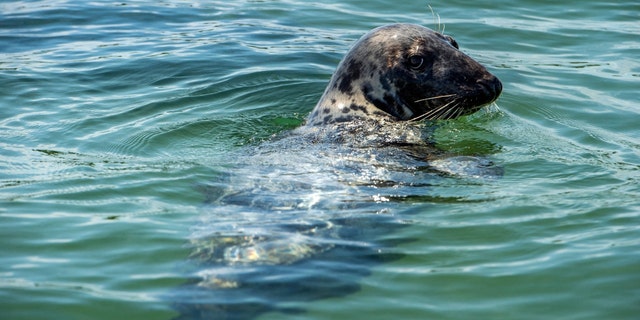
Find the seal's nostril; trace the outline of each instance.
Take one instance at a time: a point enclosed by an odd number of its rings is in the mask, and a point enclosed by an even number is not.
[[[484,90],[487,95],[487,99],[491,102],[497,99],[500,94],[501,94],[502,90],[502,84],[498,78],[492,75],[487,76],[487,77],[479,79],[477,83],[482,86]]]
[[[493,80],[494,89],[495,93],[496,100],[501,93],[502,91],[502,84],[500,80],[496,77],[494,76],[492,80]]]

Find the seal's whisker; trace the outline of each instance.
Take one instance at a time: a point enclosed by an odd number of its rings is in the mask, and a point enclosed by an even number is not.
[[[453,97],[457,96],[457,94],[445,94],[447,95],[443,95],[431,97],[420,99],[413,101],[416,103],[431,100],[438,99],[442,98]]]
[[[443,109],[440,113],[437,119],[445,120],[449,118],[448,117],[452,110],[456,109],[454,108],[446,108],[448,109]]]
[[[456,108],[456,111],[452,118],[456,118],[462,115],[464,110],[463,108]]]
[[[463,108],[459,106],[456,107],[457,112],[456,113],[452,118],[457,118],[463,115],[464,115],[466,110]]]
[[[457,104],[448,112],[448,116],[447,119],[452,119],[458,117],[459,115],[463,110],[463,108],[460,108],[458,104]]]
[[[418,121],[424,119],[428,119],[432,120],[440,118],[442,114],[448,110],[450,106],[456,102],[456,99],[454,99],[445,104],[416,117],[413,118],[408,121]],[[457,107],[457,103],[455,106]]]
[[[463,108],[459,108],[461,104],[457,103],[455,105],[449,106],[445,109],[442,109],[442,111],[437,118],[443,120],[455,118],[457,112]]]
[[[451,105],[456,101],[454,100],[437,108],[428,113],[430,114],[429,115],[428,119],[435,120],[440,119],[444,119],[444,114],[449,110]]]
[[[443,112],[440,112],[437,118],[438,119],[442,120],[446,120],[447,118],[448,113],[453,109],[449,108],[447,109],[441,111]]]
[[[464,109],[462,107],[461,109],[458,105],[452,110],[454,111],[449,118],[449,119],[453,119],[458,117],[463,113]]]
[[[436,30],[440,33],[444,34],[444,26],[445,25],[441,24],[441,18],[439,14],[435,13],[434,9],[433,8],[430,4],[428,4],[428,8],[430,9],[432,16],[436,25]],[[439,29],[442,27],[442,30]]]
[[[424,113],[425,114],[418,115],[418,116],[408,120],[409,121],[419,121],[425,119],[432,119],[431,116],[439,109],[435,109]]]

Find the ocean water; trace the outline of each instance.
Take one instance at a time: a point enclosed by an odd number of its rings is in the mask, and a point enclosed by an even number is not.
[[[0,319],[638,319],[640,312],[640,72],[640,4],[633,1],[395,1],[33,1],[0,1]],[[424,162],[400,157],[392,150],[353,150],[311,145],[286,135],[304,122],[349,46],[371,28],[397,22],[421,24],[455,37],[461,50],[478,60],[502,80],[504,92],[495,104],[466,118],[427,124],[436,147],[461,159],[471,159],[478,175],[436,173]],[[242,247],[223,256],[206,248]],[[248,248],[266,248],[256,260]],[[287,249],[269,253],[269,246]]]

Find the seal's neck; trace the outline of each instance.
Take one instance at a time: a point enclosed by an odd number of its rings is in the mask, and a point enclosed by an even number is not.
[[[356,87],[346,92],[334,84],[335,80],[330,83],[330,84],[308,118],[307,125],[324,125],[332,123],[349,122],[361,120],[385,122],[390,121],[397,121],[398,119],[376,107],[366,96],[362,90]]]

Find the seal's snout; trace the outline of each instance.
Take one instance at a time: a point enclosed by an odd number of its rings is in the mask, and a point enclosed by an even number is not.
[[[483,89],[485,97],[486,103],[490,103],[494,101],[498,98],[502,91],[502,83],[498,78],[490,74],[478,80],[477,82]]]

